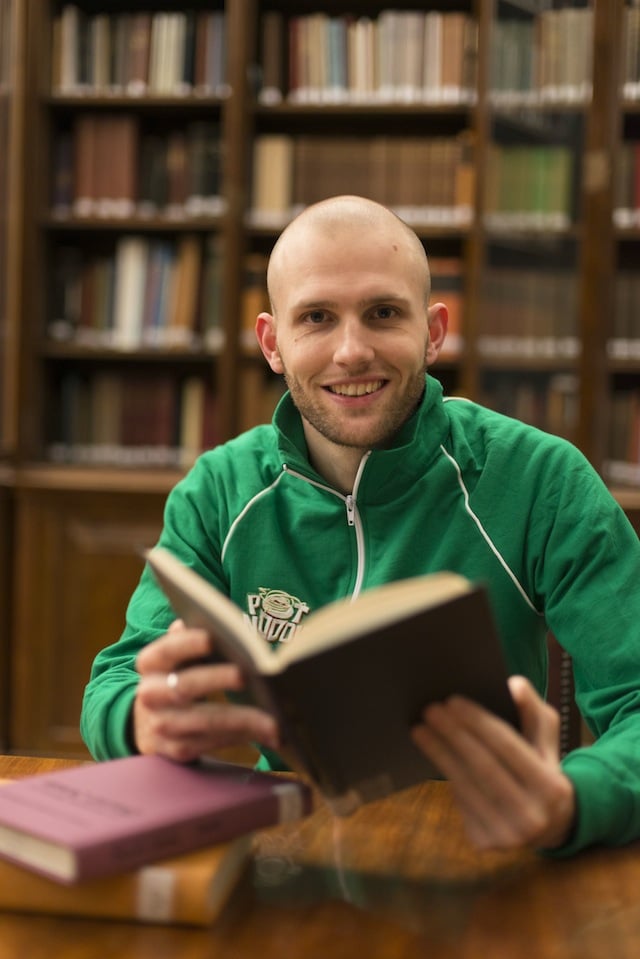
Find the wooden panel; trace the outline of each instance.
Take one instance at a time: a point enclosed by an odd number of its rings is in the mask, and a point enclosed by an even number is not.
[[[0,751],[6,751],[8,741],[9,650],[10,648],[11,598],[12,547],[13,541],[13,501],[11,489],[4,485],[0,474]]]
[[[160,530],[164,495],[145,494],[20,490],[17,495],[17,557],[10,741],[12,752],[86,755],[78,730],[82,695],[95,653],[121,635],[127,602],[143,568],[139,550],[154,543]]]
[[[626,510],[629,519],[638,535],[640,537],[640,508],[630,508]]]

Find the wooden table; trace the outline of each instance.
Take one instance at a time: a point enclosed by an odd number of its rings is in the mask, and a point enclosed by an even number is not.
[[[307,821],[267,830],[257,836],[254,865],[245,883],[239,886],[222,917],[211,929],[199,930],[0,913],[0,959],[104,959],[360,959],[525,959],[636,959],[640,952],[640,844],[617,850],[593,850],[567,861],[550,861],[527,852],[512,854],[478,854],[467,844],[446,783],[432,782],[363,808],[347,820],[335,820],[323,804]],[[56,767],[64,761],[0,756],[0,777],[11,778]]]

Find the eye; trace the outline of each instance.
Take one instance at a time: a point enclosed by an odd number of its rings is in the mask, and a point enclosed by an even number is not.
[[[381,305],[374,308],[371,312],[371,314],[374,319],[387,320],[394,318],[398,315],[398,310],[393,307],[385,305]]]
[[[305,314],[303,318],[305,322],[311,325],[320,325],[324,323],[328,320],[328,315],[326,311],[318,309]]]

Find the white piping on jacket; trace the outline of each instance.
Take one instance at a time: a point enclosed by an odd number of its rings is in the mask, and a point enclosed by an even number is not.
[[[469,494],[464,481],[460,467],[456,460],[441,443],[440,448],[445,456],[453,466],[456,472],[458,483],[463,493],[465,509],[476,525],[480,533],[526,603],[532,611],[541,616],[542,612],[537,609],[527,594],[525,590],[490,537],[476,513],[471,509]]]
[[[236,527],[245,515],[260,498],[268,493],[278,485],[284,474],[281,472],[271,484],[263,489],[249,500],[232,523],[225,538],[221,552],[221,562],[224,562],[225,555],[227,547],[232,537]]]

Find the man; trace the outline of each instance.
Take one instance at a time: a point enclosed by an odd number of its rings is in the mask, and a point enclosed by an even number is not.
[[[592,843],[624,843],[640,833],[640,545],[629,523],[580,453],[567,443],[464,400],[444,399],[438,382],[424,372],[436,360],[447,331],[446,305],[429,305],[430,277],[424,250],[416,235],[387,209],[360,197],[337,197],[310,207],[287,227],[273,249],[267,274],[272,313],[257,317],[256,335],[271,370],[284,376],[289,390],[269,426],[262,426],[204,455],[168,498],[161,543],[229,594],[245,612],[256,609],[264,589],[281,589],[295,606],[298,625],[289,642],[304,643],[304,615],[318,606],[385,581],[450,568],[488,585],[511,674],[510,687],[521,716],[521,735],[475,704],[457,697],[425,709],[413,739],[449,780],[473,841],[481,848],[542,847],[565,855]],[[247,740],[262,744],[263,766],[276,766],[279,732],[273,718],[251,706],[211,701],[211,694],[241,690],[243,680],[235,666],[201,663],[216,639],[172,621],[171,611],[147,569],[130,603],[124,637],[97,656],[83,706],[82,733],[96,758],[153,751],[184,761]],[[558,715],[544,700],[548,627],[573,656],[580,706],[599,741],[558,761]]]

